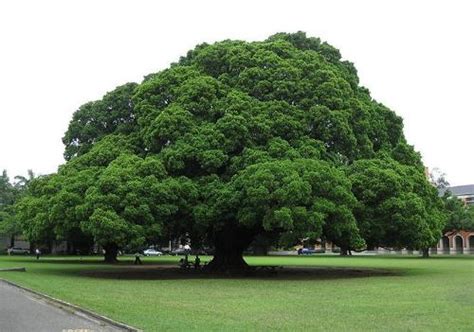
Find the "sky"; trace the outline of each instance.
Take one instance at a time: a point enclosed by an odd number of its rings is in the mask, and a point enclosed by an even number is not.
[[[165,69],[197,44],[232,39],[252,41],[265,39],[274,33],[304,31],[310,36],[319,37],[339,49],[344,59],[354,63],[358,71],[361,84],[370,90],[373,98],[387,106],[404,118],[406,140],[422,154],[425,165],[445,172],[450,183],[456,185],[474,183],[473,154],[471,143],[474,121],[474,45],[472,37],[474,30],[474,2],[468,0],[432,1],[370,1],[366,0],[350,1],[248,0],[230,1],[121,1],[117,0],[43,1],[1,0],[0,5],[0,170],[6,169],[11,177],[18,174],[25,175],[30,168],[39,175],[56,172],[58,165],[64,163],[62,138],[73,113],[84,103],[101,98],[105,93],[126,82],[140,82],[145,75]]]

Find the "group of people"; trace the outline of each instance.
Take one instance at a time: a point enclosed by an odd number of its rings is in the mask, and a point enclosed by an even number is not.
[[[193,267],[197,270],[201,268],[201,260],[197,254],[195,257],[194,262],[191,263],[189,260],[189,254],[185,254],[185,257],[180,259],[179,264],[180,268],[188,268]],[[142,265],[141,256],[142,255],[138,252],[135,253],[135,258],[134,265]]]
[[[187,253],[185,256],[185,257],[180,259],[179,263],[180,267],[185,269],[188,268],[193,267],[197,270],[201,268],[201,260],[198,255],[196,255],[193,263],[190,263],[188,257]]]

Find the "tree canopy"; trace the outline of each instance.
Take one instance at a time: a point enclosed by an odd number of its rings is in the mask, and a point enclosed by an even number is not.
[[[431,190],[425,178],[420,155],[404,140],[402,119],[387,107],[372,99],[368,90],[360,85],[356,70],[352,63],[342,60],[338,50],[326,43],[299,32],[293,34],[279,33],[262,42],[226,41],[198,46],[167,69],[147,76],[141,84],[128,83],[105,95],[103,99],[85,104],[75,113],[64,138],[66,163],[53,175],[39,179],[32,188],[31,195],[22,201],[20,209],[29,237],[40,239],[43,230],[64,238],[77,231],[91,237],[114,256],[117,249],[131,243],[144,244],[158,238],[173,238],[188,233],[196,243],[208,243],[216,248],[214,267],[243,266],[242,252],[257,236],[268,235],[281,245],[294,244],[306,237],[327,240],[349,250],[379,245],[427,248],[441,235],[442,219],[435,190]]]

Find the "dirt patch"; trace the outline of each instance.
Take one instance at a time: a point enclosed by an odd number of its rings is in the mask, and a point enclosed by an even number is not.
[[[162,280],[185,279],[220,279],[225,278],[236,279],[234,278],[257,279],[292,280],[317,280],[371,277],[390,276],[401,275],[399,271],[383,269],[363,268],[327,267],[300,267],[290,266],[270,268],[264,266],[254,267],[253,271],[249,271],[238,273],[211,273],[195,269],[184,270],[174,266],[168,266],[158,265],[154,266],[147,265],[141,266],[118,267],[110,269],[98,270],[80,271],[81,276],[93,278],[135,280]]]

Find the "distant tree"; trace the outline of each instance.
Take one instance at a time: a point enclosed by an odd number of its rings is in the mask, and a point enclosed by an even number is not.
[[[16,214],[15,204],[25,193],[31,180],[34,179],[34,173],[30,170],[28,170],[28,178],[21,176],[15,176],[15,184],[11,183],[6,171],[4,170],[0,179],[0,234],[8,236],[10,239],[10,245],[13,246],[15,237],[23,232],[18,218]]]
[[[15,176],[15,181],[14,186],[21,191],[24,191],[28,186],[31,181],[34,180],[35,176],[34,172],[31,169],[27,171],[28,173],[27,177],[23,176]]]
[[[443,233],[454,231],[465,230],[471,231],[474,230],[474,207],[466,205],[462,200],[453,195],[448,191],[444,193],[443,199],[444,205],[447,212],[447,221],[443,230]]]
[[[4,207],[13,203],[14,199],[14,194],[13,187],[11,183],[6,170],[3,170],[2,174],[0,176],[0,208]]]
[[[15,199],[15,195],[13,186],[11,184],[8,176],[6,170],[4,170],[0,176],[0,235],[6,235],[11,238],[10,242],[13,241],[11,233],[11,227],[9,226],[13,224],[12,220],[14,213],[12,209]]]
[[[461,229],[467,230],[470,231],[474,231],[474,206],[470,205],[469,207],[468,205],[468,217]]]
[[[444,189],[449,188],[450,184],[446,178],[446,173],[442,172],[439,168],[433,168],[431,172],[429,174],[430,180],[436,188],[440,189]]]

